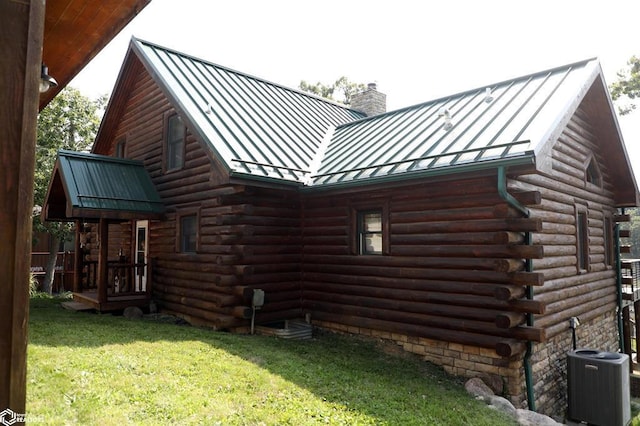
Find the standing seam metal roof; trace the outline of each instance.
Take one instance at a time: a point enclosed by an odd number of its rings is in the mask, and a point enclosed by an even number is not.
[[[317,185],[336,184],[374,178],[383,178],[402,173],[434,170],[448,167],[499,161],[512,161],[516,158],[532,157],[538,148],[547,141],[547,137],[575,99],[580,90],[590,85],[599,66],[594,59],[581,62],[465,92],[351,123],[338,126],[313,183]],[[448,113],[449,123],[445,117]]]
[[[517,159],[531,163],[535,155],[547,141],[580,93],[590,86],[600,71],[597,61],[593,59],[506,81],[368,118],[343,106],[134,38],[131,45],[162,84],[195,129],[225,163],[231,173],[256,178],[267,178],[316,186],[339,184],[437,170],[505,161],[512,163]]]
[[[156,76],[160,78],[170,95],[187,115],[203,137],[227,165],[231,172],[298,182],[307,179],[313,161],[328,128],[363,118],[362,114],[331,102],[177,52],[166,49],[134,38],[131,43]]]
[[[107,211],[143,217],[159,215],[163,213],[165,208],[142,162],[92,154],[61,150],[58,154],[57,167],[63,180],[68,205],[66,209],[77,213],[76,218],[101,216],[100,211]]]

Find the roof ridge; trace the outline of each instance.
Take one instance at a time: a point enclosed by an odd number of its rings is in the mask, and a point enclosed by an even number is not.
[[[216,68],[248,78],[289,91],[336,106],[350,111],[359,112],[347,106],[336,101],[319,96],[312,93],[306,92],[300,89],[289,87],[283,84],[274,82],[227,66],[225,66],[197,56],[183,52],[173,48],[169,48],[134,36],[132,36],[132,42],[136,42],[172,53],[173,54],[181,56],[212,66]]]

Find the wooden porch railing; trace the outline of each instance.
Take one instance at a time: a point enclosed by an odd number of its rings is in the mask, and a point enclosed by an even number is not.
[[[633,366],[638,366],[638,338],[640,335],[640,259],[621,259],[621,277],[623,306],[622,313],[624,350],[630,358]]]
[[[107,261],[107,296],[141,295],[147,293],[149,289],[150,273],[150,269],[148,263],[129,263],[118,261]],[[98,261],[84,261],[85,274],[85,278],[82,283],[82,290],[85,291],[97,290],[98,272]]]
[[[54,291],[60,291],[64,289],[71,289],[74,271],[74,252],[62,251],[57,253],[54,275]],[[31,252],[31,262],[30,271],[37,279],[41,280],[45,276],[49,253],[47,252]]]
[[[622,295],[624,300],[635,301],[640,299],[640,259],[621,259],[621,269]]]

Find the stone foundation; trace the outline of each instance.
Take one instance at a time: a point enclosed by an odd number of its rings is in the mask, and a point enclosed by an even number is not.
[[[508,359],[498,356],[494,349],[490,349],[436,340],[350,326],[324,321],[313,321],[314,326],[342,333],[361,335],[394,342],[408,352],[417,354],[427,361],[443,367],[447,373],[466,378],[480,377],[497,394],[509,399],[516,408],[528,409],[523,360],[523,356]],[[559,334],[543,343],[535,344],[531,360],[536,408],[537,412],[557,418],[565,418],[567,405],[567,392],[566,361],[568,352],[573,349],[571,331],[567,320],[567,331]],[[618,334],[615,312],[610,312],[580,325],[576,331],[578,347],[616,352],[618,348]]]
[[[415,337],[394,333],[355,327],[323,321],[313,321],[313,325],[325,329],[342,333],[362,335],[394,342],[406,351],[421,356],[424,360],[443,367],[446,372],[453,375],[468,378],[479,377],[497,394],[505,397],[518,407],[524,396],[525,404],[522,408],[526,408],[526,397],[524,393],[524,377],[521,357],[509,359],[503,358],[496,354],[495,350],[419,337]]]

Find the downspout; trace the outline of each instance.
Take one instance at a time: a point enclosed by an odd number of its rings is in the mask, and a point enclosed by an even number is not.
[[[526,344],[526,352],[523,361],[525,376],[528,409],[532,411],[536,411],[535,402],[531,358],[533,351],[533,342],[529,340]],[[507,186],[506,167],[501,165],[498,169],[498,180],[497,187],[499,196],[512,207],[523,213],[525,217],[530,217],[530,211],[524,206],[507,191]],[[534,296],[533,291],[533,287],[529,285],[525,288],[527,300],[533,300]],[[534,327],[534,317],[532,313],[526,313],[526,324],[530,327]],[[533,271],[533,263],[531,259],[526,259],[525,264],[525,269],[528,273]],[[532,245],[532,232],[525,232],[525,240],[527,245]]]
[[[615,260],[616,264],[616,280],[617,302],[617,317],[619,340],[619,347],[620,353],[625,353],[623,331],[623,322],[622,311],[623,307],[622,290],[621,263],[620,236],[620,224],[616,223],[614,227]],[[621,214],[625,214],[624,208],[621,209]]]

